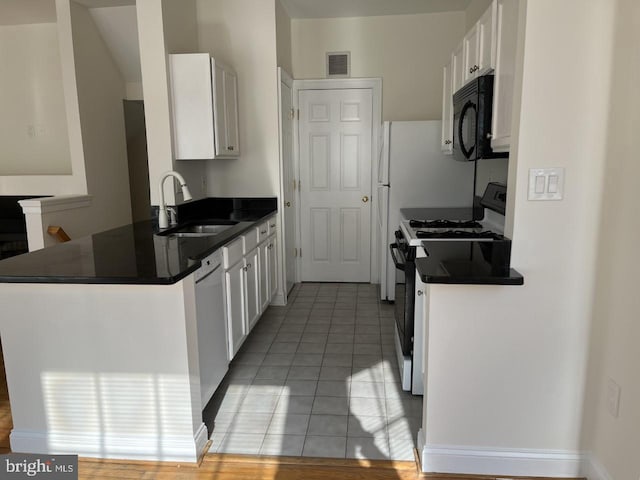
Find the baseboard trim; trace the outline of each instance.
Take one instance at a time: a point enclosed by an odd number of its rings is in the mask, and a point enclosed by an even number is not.
[[[421,456],[422,471],[426,473],[442,473],[488,475],[534,477],[567,477],[574,478],[579,476],[582,469],[583,455],[577,452],[561,451],[527,450],[504,449],[500,450],[477,447],[468,447],[462,448],[453,446],[424,444],[424,436],[419,431],[418,444],[423,443],[420,450]]]
[[[65,433],[54,433],[39,431],[18,430],[14,429],[10,435],[10,443],[12,452],[51,454],[74,454],[84,457],[125,460],[160,461],[196,464],[207,448],[208,435],[205,424],[201,424],[194,436],[171,436],[165,435],[161,437],[155,435],[137,436],[115,436],[95,434]]]
[[[286,304],[285,297],[283,293],[277,293],[273,298],[271,302],[271,305],[280,306],[285,306]]]
[[[592,452],[585,452],[583,456],[581,468],[581,475],[589,480],[613,480],[613,477],[611,477],[602,463],[594,456]]]

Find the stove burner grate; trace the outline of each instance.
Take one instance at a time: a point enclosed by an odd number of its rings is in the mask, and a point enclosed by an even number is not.
[[[461,230],[449,230],[445,231],[417,231],[416,236],[421,239],[430,239],[428,238],[437,239],[489,239],[498,240],[503,238],[502,236],[491,231],[472,232]]]
[[[466,221],[448,220],[440,219],[438,220],[425,221],[417,220],[410,220],[409,223],[412,228],[449,228],[453,229],[474,228],[482,228],[482,225],[478,222],[472,220]]]

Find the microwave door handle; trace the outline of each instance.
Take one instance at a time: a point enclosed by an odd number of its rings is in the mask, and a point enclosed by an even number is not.
[[[405,271],[405,264],[399,262],[395,254],[394,249],[395,251],[398,247],[397,243],[394,243],[389,245],[390,250],[393,261],[396,268],[402,271]]]
[[[463,137],[463,124],[465,116],[470,108],[475,108],[473,103],[471,101],[467,101],[462,110],[460,115],[460,119],[458,125],[458,134],[460,149],[465,157],[465,158],[470,159],[476,146],[472,146],[468,151],[464,144]]]

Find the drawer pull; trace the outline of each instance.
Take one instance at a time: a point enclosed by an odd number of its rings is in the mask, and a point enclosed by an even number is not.
[[[265,231],[260,231],[260,234],[266,234],[267,232],[267,230],[263,230]]]

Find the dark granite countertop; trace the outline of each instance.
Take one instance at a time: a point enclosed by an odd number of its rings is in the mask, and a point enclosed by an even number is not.
[[[473,284],[496,285],[523,285],[524,281],[523,276],[514,269],[509,267],[509,261],[503,261],[503,253],[498,251],[500,242],[458,241],[433,241],[424,243],[428,258],[416,258],[416,270],[423,282],[434,284]]]
[[[276,198],[254,199],[218,199],[209,198],[178,207],[178,214],[181,224],[201,220],[235,220],[237,224],[221,233],[214,236],[183,238],[158,235],[157,221],[143,221],[102,232],[47,248],[0,261],[0,283],[71,283],[94,284],[173,284],[198,269],[202,259],[248,230],[277,211]]]

